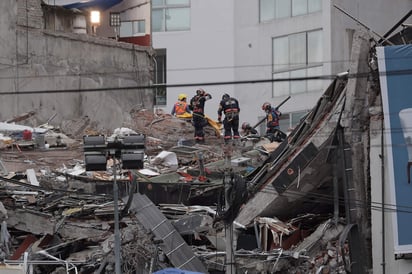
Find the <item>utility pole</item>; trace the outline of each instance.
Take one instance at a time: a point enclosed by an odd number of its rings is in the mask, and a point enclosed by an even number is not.
[[[114,205],[114,226],[115,252],[115,273],[117,274],[121,274],[120,245],[120,237],[119,222],[118,201],[118,186],[116,178],[117,168],[116,158],[114,158],[113,167],[114,181],[113,185]]]
[[[133,134],[131,135],[126,135],[121,137],[117,136],[113,140],[107,141],[104,135],[87,136],[83,136],[83,140],[86,171],[93,171],[106,170],[107,166],[107,159],[113,159],[113,164],[112,168],[113,172],[113,185],[114,219],[114,234],[115,246],[114,250],[115,256],[115,274],[121,274],[121,253],[120,249],[121,243],[120,239],[119,218],[119,211],[118,207],[119,193],[117,181],[117,165],[121,163],[121,168],[130,169],[136,169],[143,168],[143,162],[145,146],[145,136],[141,134]]]
[[[233,222],[226,225],[225,230],[226,259],[226,274],[234,274],[236,273],[234,256],[233,251],[233,239],[234,234],[233,227]],[[231,143],[227,143],[223,145],[224,157],[225,161],[224,162],[224,180],[225,202],[225,209],[227,210],[230,206],[228,202],[229,200],[228,193],[228,188],[230,187],[231,165],[231,158],[233,150],[233,147]]]

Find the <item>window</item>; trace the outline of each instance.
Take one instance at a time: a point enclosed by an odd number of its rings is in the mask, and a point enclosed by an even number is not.
[[[307,92],[317,91],[322,88],[322,80],[307,80],[303,78],[313,77],[322,75],[322,63],[323,57],[322,53],[323,49],[322,42],[322,30],[316,30],[314,31],[304,32],[281,37],[277,37],[273,39],[273,79],[279,79],[281,81],[274,81],[273,88],[273,93],[274,97]],[[290,78],[298,79],[293,81],[286,81],[280,79],[290,79]]]
[[[155,32],[178,31],[190,30],[190,0],[152,0],[152,31]]]
[[[166,84],[166,49],[156,49],[155,62],[155,84]],[[154,105],[166,105],[167,103],[166,88],[164,87],[158,87],[160,88],[155,88],[154,101]]]
[[[144,35],[145,33],[145,21],[143,20],[139,20],[137,21],[122,21],[120,27],[120,37],[128,37]]]
[[[284,18],[312,13],[317,12],[322,10],[322,0],[259,0],[260,22],[268,21],[276,19]]]
[[[280,130],[286,133],[289,131],[293,130],[301,121],[306,115],[307,115],[308,111],[299,111],[301,112],[286,113],[282,113],[282,115],[280,118],[279,123]]]

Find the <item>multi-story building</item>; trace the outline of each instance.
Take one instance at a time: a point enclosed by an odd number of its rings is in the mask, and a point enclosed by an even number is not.
[[[264,114],[260,106],[266,101],[276,105],[289,95],[291,99],[281,107],[283,118],[281,127],[284,131],[293,126],[306,111],[311,109],[330,81],[331,76],[349,69],[352,37],[355,31],[359,29],[369,30],[377,40],[384,34],[412,8],[412,2],[403,0],[387,1],[368,1],[348,0],[344,1],[316,0],[211,0],[205,1],[191,0],[152,0],[152,42],[155,49],[161,49],[165,56],[165,83],[168,84],[165,109],[169,112],[179,93],[183,92],[192,97],[197,87],[203,87],[212,94],[213,99],[207,102],[206,113],[216,118],[216,110],[222,94],[226,92],[238,98],[241,105],[241,122],[246,121],[254,125]],[[322,75],[322,79],[313,80],[287,81],[287,79],[304,79]]]

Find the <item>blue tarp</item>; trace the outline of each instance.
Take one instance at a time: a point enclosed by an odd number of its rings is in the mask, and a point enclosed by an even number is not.
[[[160,270],[153,273],[154,274],[203,274],[205,273],[197,272],[196,272],[184,270],[173,268],[165,268],[167,269]]]
[[[74,8],[78,9],[97,8],[103,10],[107,9],[122,2],[124,0],[44,0],[45,3],[49,5],[61,6],[69,9]]]

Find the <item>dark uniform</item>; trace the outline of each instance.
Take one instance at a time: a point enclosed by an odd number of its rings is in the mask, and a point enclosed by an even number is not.
[[[281,142],[286,136],[281,130],[280,132],[279,122],[279,118],[280,120],[281,112],[276,108],[274,108],[267,102],[262,105],[262,111],[263,109],[266,113],[266,136],[272,141],[270,142],[276,141]]]
[[[232,132],[233,134],[233,139],[237,139],[240,138],[239,131],[239,114],[240,110],[238,100],[229,96],[228,94],[224,94],[218,108],[218,121],[221,122],[222,117],[222,113],[224,113],[225,117],[223,121],[224,129],[224,137],[225,141],[232,139]]]
[[[203,129],[208,123],[204,116],[204,112],[205,102],[213,97],[202,89],[198,89],[195,96],[191,99],[190,103],[190,107],[192,111],[193,115],[193,125],[195,129],[194,137],[197,142],[203,142],[204,140],[204,131]]]

